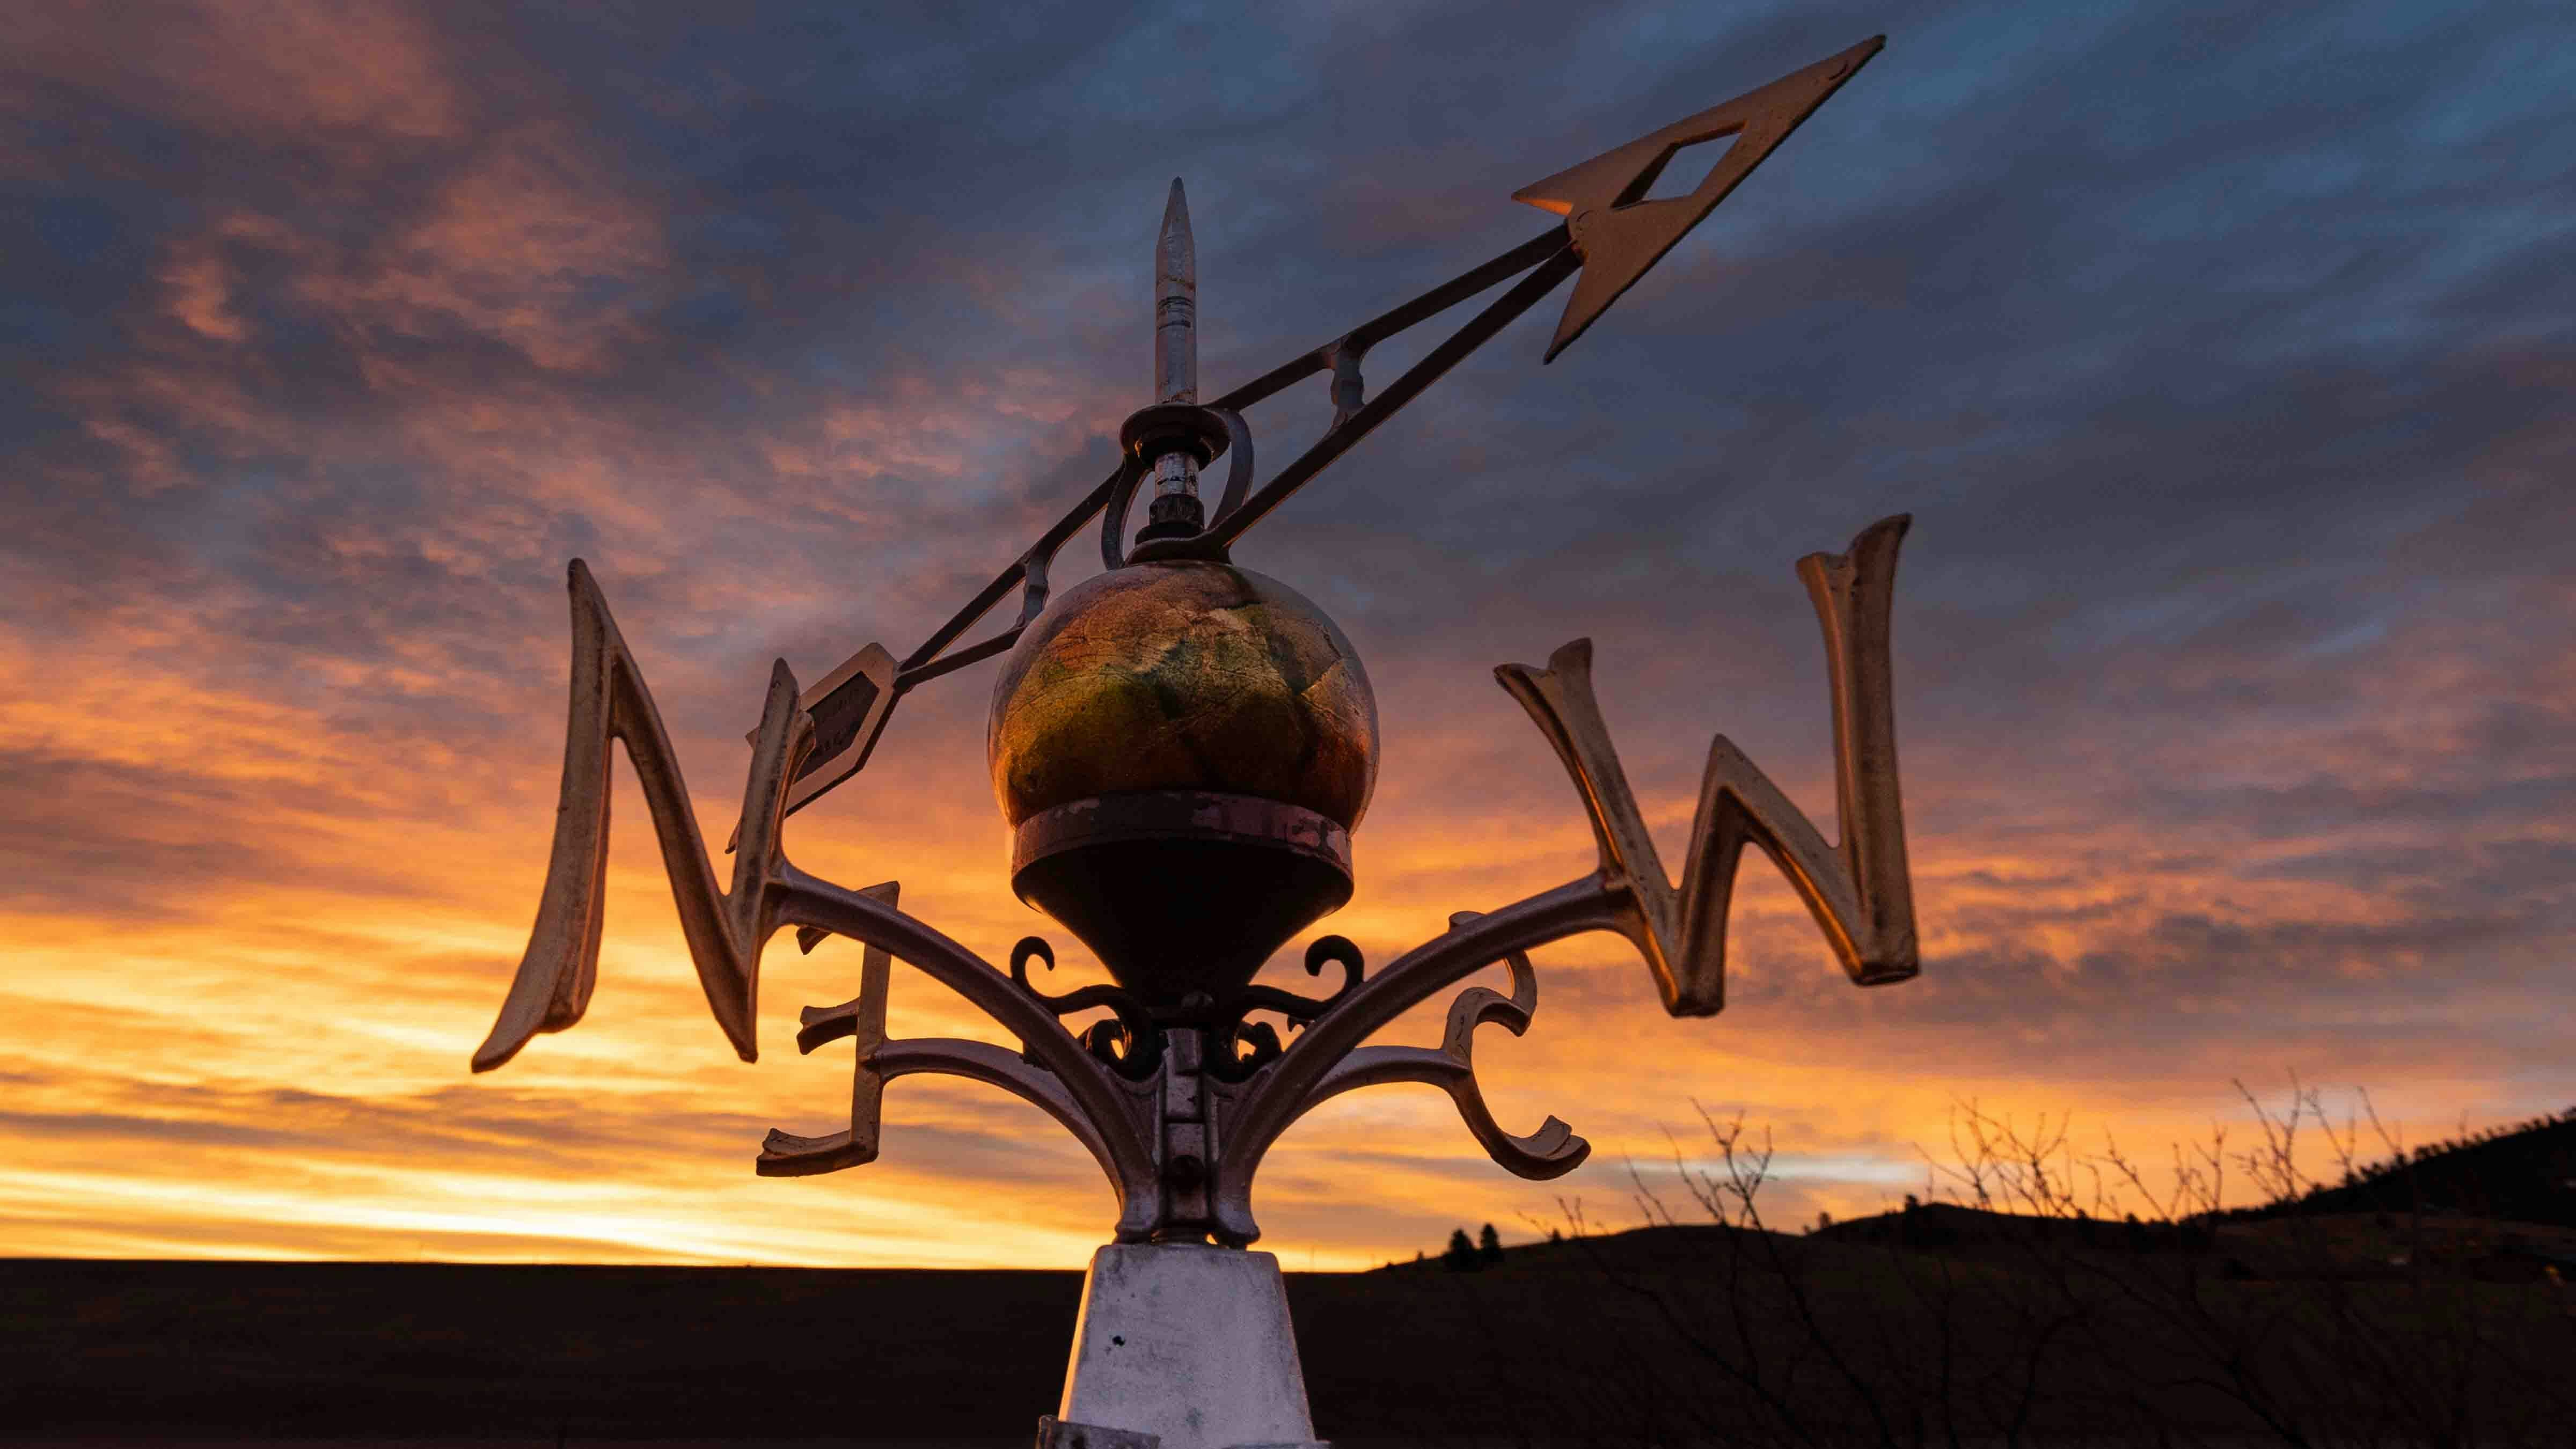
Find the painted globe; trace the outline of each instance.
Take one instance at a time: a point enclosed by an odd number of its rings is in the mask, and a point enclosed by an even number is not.
[[[1352,644],[1316,605],[1277,580],[1221,562],[1184,560],[1134,564],[1090,578],[1052,601],[1019,640],[997,682],[988,728],[988,760],[998,803],[1013,827],[1042,812],[1089,798],[1156,791],[1199,790],[1264,798],[1312,810],[1347,829],[1357,826],[1373,791],[1379,735],[1373,694]]]

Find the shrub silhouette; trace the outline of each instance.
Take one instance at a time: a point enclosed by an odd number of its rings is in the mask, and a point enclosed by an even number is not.
[[[1455,1272],[1474,1271],[1480,1264],[1476,1249],[1463,1226],[1453,1231],[1442,1259],[1444,1266]]]

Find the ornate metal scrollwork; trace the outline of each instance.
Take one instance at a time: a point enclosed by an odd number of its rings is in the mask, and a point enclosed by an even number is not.
[[[784,662],[775,665],[747,779],[731,891],[719,891],[653,698],[586,569],[572,566],[573,684],[562,799],[546,893],[510,995],[474,1065],[497,1067],[537,1033],[572,1026],[587,1005],[600,939],[611,739],[624,740],[648,800],[690,949],[719,1025],[748,1059],[761,950],[779,928],[846,936],[866,946],[860,993],[846,1004],[804,1012],[803,1051],[849,1036],[855,1055],[850,1127],[821,1138],[771,1133],[759,1169],[774,1176],[827,1172],[875,1158],[883,1083],[922,1071],[964,1076],[1009,1090],[1063,1122],[1099,1161],[1119,1199],[1118,1240],[1255,1241],[1249,1190],[1261,1159],[1281,1132],[1317,1103],[1362,1086],[1408,1080],[1442,1087],[1493,1160],[1525,1177],[1555,1177],[1581,1162],[1589,1147],[1556,1117],[1517,1137],[1497,1124],[1473,1073],[1472,1032],[1483,1023],[1525,1032],[1537,1002],[1529,948],[1588,931],[1614,931],[1638,945],[1675,1015],[1705,1014],[1720,1005],[1726,904],[1743,845],[1760,844],[1791,878],[1857,982],[1903,980],[1917,965],[1895,766],[1886,620],[1902,518],[1865,530],[1846,553],[1800,561],[1823,628],[1832,681],[1842,841],[1833,845],[1723,736],[1713,744],[1688,861],[1678,888],[1663,875],[1590,689],[1587,641],[1560,649],[1546,672],[1508,665],[1496,673],[1555,745],[1594,824],[1601,864],[1592,874],[1493,911],[1452,916],[1450,930],[1371,973],[1350,941],[1327,935],[1308,947],[1307,971],[1341,965],[1341,985],[1319,998],[1256,986],[1158,1022],[1115,986],[1048,995],[1029,983],[1028,961],[1054,962],[1042,938],[1025,938],[1000,970],[896,907],[893,883],[858,892],[807,876],[786,859],[779,835],[789,783],[815,732]],[[886,975],[899,958],[967,997],[1021,1044],[885,1038]],[[1498,961],[1511,970],[1511,994],[1473,986],[1454,998],[1441,1047],[1367,1046],[1367,1039],[1417,1003]],[[1114,1014],[1075,1038],[1058,1016],[1100,1007]],[[1245,1019],[1257,1011],[1285,1017],[1294,1038]]]
[[[1149,1078],[1160,1063],[1162,1032],[1138,997],[1115,984],[1096,984],[1058,995],[1041,992],[1030,982],[1026,969],[1028,960],[1040,959],[1050,971],[1056,962],[1049,942],[1032,934],[1014,944],[1008,969],[1015,984],[1059,1017],[1104,1007],[1113,1012],[1113,1018],[1091,1024],[1077,1038],[1087,1051],[1132,1082]]]
[[[1513,950],[1502,958],[1510,971],[1513,992],[1507,997],[1484,986],[1470,987],[1453,999],[1441,1047],[1362,1046],[1335,1065],[1309,1093],[1309,1107],[1346,1091],[1392,1082],[1418,1082],[1440,1087],[1452,1097],[1467,1128],[1495,1163],[1522,1177],[1545,1180],[1570,1172],[1589,1155],[1589,1144],[1551,1114],[1534,1133],[1519,1137],[1503,1130],[1493,1116],[1474,1074],[1472,1044],[1475,1027],[1488,1023],[1501,1024],[1515,1036],[1526,1034],[1537,1005],[1537,976],[1525,951]],[[1480,913],[1464,912],[1451,917],[1453,927],[1473,922]]]
[[[1325,964],[1339,964],[1345,973],[1342,983],[1324,997],[1310,998],[1272,987],[1248,984],[1210,1010],[1205,1020],[1210,1039],[1219,1049],[1210,1059],[1210,1072],[1224,1082],[1243,1082],[1283,1053],[1279,1032],[1267,1023],[1251,1023],[1245,1019],[1255,1011],[1275,1012],[1285,1018],[1293,1032],[1315,1021],[1358,986],[1365,977],[1364,960],[1358,947],[1346,937],[1326,934],[1309,945],[1304,964],[1309,976],[1320,976]]]

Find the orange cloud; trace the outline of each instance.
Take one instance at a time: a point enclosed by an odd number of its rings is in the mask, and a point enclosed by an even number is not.
[[[848,1048],[794,1055],[795,1010],[852,994],[856,950],[771,951],[756,1068],[734,1062],[700,1002],[643,810],[620,780],[599,994],[590,1020],[485,1079],[465,1072],[526,938],[553,820],[566,670],[563,559],[590,557],[669,716],[703,822],[722,839],[766,662],[784,655],[809,682],[871,637],[905,651],[1103,472],[1142,375],[1142,303],[1083,245],[1035,240],[1017,199],[985,231],[872,133],[837,140],[798,115],[776,141],[865,173],[841,193],[777,204],[747,162],[710,180],[600,120],[532,59],[450,33],[435,6],[41,6],[0,58],[10,116],[123,116],[185,140],[159,149],[71,138],[0,162],[43,186],[131,186],[89,264],[44,364],[13,375],[33,405],[0,540],[0,1252],[1071,1266],[1107,1229],[1110,1197],[1079,1150],[1033,1110],[968,1084],[906,1080],[889,1092],[886,1159],[818,1182],[753,1177],[762,1132],[825,1130],[846,1103]],[[1560,1115],[1596,1143],[1595,1162],[1559,1185],[1524,1185],[1485,1163],[1438,1092],[1404,1087],[1334,1101],[1282,1140],[1255,1202],[1292,1266],[1354,1267],[1436,1245],[1457,1221],[1633,1220],[1630,1194],[1709,1160],[1694,1102],[1776,1128],[1783,1218],[1867,1210],[1920,1184],[1961,1102],[2153,1151],[2245,1113],[2227,1079],[2359,1081],[2412,1133],[2554,1105],[2568,877],[2569,587],[2554,555],[2505,568],[2493,539],[2547,552],[2567,425],[2500,426],[2442,467],[2495,487],[2440,524],[2384,508],[2362,553],[2419,551],[2417,599],[2343,553],[2336,574],[2172,563],[2135,597],[2096,596],[2147,544],[2068,556],[2060,537],[2011,555],[2085,440],[2034,426],[2022,493],[1879,477],[1834,450],[1857,433],[1911,458],[1988,445],[2003,403],[1826,405],[1834,377],[1700,379],[1643,429],[1622,421],[1680,374],[1601,341],[1549,375],[1541,404],[1473,368],[1244,554],[1344,617],[1387,705],[1387,770],[1358,850],[1360,895],[1329,923],[1383,963],[1444,924],[1590,870],[1592,841],[1570,786],[1488,669],[1599,632],[1610,716],[1658,840],[1678,860],[1709,734],[1734,735],[1821,820],[1831,799],[1814,632],[1785,567],[1909,489],[1926,500],[1900,592],[1900,721],[1927,971],[1908,986],[1850,989],[1765,861],[1747,862],[1726,1015],[1668,1021],[1628,948],[1605,936],[1545,948],[1534,1030],[1479,1038],[1479,1069],[1508,1128]],[[989,664],[909,697],[867,775],[789,827],[800,864],[853,885],[900,877],[906,907],[997,962],[1023,933],[1053,933],[1070,983],[1099,968],[1010,895],[980,747]],[[1391,181],[1438,169],[1427,151],[1338,184],[1345,253],[1430,246],[1464,225],[1461,195]],[[898,1033],[992,1036],[962,1001],[900,971],[891,1008]],[[1732,386],[1781,475],[1723,472],[1704,412]],[[1257,418],[1270,468],[1321,421],[1313,388]],[[2565,361],[2532,351],[2462,386],[2555,395]],[[804,271],[698,230],[731,205]],[[1736,529],[1795,541],[1739,576]],[[1780,275],[1759,253],[1694,282]],[[1436,1041],[1438,1001],[1389,1034]],[[1271,237],[1249,259],[1307,287]],[[1059,588],[1087,572],[1088,533],[1062,558]]]

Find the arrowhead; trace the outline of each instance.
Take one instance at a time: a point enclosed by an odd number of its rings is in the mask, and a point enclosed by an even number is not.
[[[1583,268],[1544,360],[1553,360],[1689,231],[1703,220],[1774,148],[1884,46],[1883,35],[1518,190],[1512,198],[1565,217]],[[1642,199],[1681,149],[1730,136],[1736,139],[1690,195],[1661,200]]]

